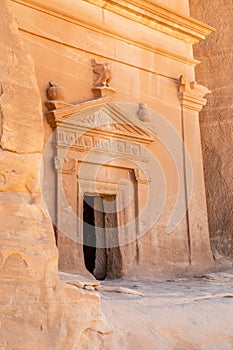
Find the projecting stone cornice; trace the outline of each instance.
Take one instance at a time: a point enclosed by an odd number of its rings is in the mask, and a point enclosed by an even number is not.
[[[110,97],[107,97],[86,101],[76,104],[69,104],[61,101],[47,101],[45,104],[49,110],[46,114],[47,120],[50,125],[53,129],[65,129],[73,131],[71,132],[80,131],[82,135],[84,133],[92,136],[101,135],[101,137],[112,139],[126,139],[146,145],[154,141],[155,136],[152,133],[142,121],[134,117],[126,111],[122,109],[112,102]],[[55,109],[50,110],[53,106]],[[61,105],[56,105],[59,102]]]
[[[117,14],[134,21],[136,23],[144,25],[151,29],[155,29],[163,35],[166,34],[191,43],[196,42],[202,39],[214,29],[200,22],[166,8],[160,5],[152,4],[149,5],[161,11],[161,17],[157,13],[155,17],[155,12],[146,12],[137,6],[135,11],[120,6],[120,1],[107,1],[105,5],[103,0],[86,0],[74,2],[70,1],[52,0],[49,1],[45,0],[11,0],[11,1],[39,11],[68,22],[75,24],[79,26],[132,45],[179,62],[194,66],[200,62],[193,58],[177,51],[172,50],[150,42],[150,40],[142,40],[136,36],[121,31],[108,25],[104,20],[104,16],[101,11],[105,8],[109,11]],[[39,27],[35,28],[30,28],[21,21],[19,23],[19,29],[25,32],[49,39],[53,41],[80,49],[76,44],[64,43],[61,39],[40,31]],[[96,5],[95,15],[90,16],[90,9],[88,6],[92,7]],[[182,19],[187,24],[182,28],[181,24]],[[130,2],[124,1],[125,7]],[[100,52],[94,52],[97,56]],[[144,1],[148,5],[150,2]]]
[[[142,24],[156,30],[177,38],[186,42],[193,44],[205,39],[205,37],[215,30],[214,28],[188,16],[186,16],[169,8],[153,2],[146,0],[83,0],[83,1],[90,3],[118,14],[129,19]]]

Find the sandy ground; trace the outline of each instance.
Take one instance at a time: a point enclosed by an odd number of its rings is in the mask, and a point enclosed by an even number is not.
[[[228,350],[233,349],[233,270],[228,268],[227,270],[188,277],[150,281],[133,281],[119,280],[102,282],[102,286],[123,287],[142,292],[142,296],[118,293],[101,292],[102,308],[108,323],[114,331],[102,337],[101,344],[99,340],[92,343],[92,350],[99,349],[110,350],[168,350],[172,349],[179,350],[201,349],[206,350]]]

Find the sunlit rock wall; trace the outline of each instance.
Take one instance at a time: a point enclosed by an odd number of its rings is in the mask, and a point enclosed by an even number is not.
[[[233,218],[232,214],[233,202],[233,188],[232,184],[233,174],[232,149],[233,143],[232,113],[233,113],[232,97],[233,91],[233,73],[232,69],[233,59],[233,33],[232,29],[233,25],[233,11],[232,0],[220,0],[216,1],[210,0],[203,1],[195,0],[190,0],[190,4],[191,16],[204,22],[216,28],[216,33],[211,34],[206,40],[194,46],[194,55],[196,59],[200,59],[202,63],[196,67],[196,72],[197,80],[202,84],[206,85],[212,92],[208,99],[208,103],[204,108],[200,115],[205,180],[210,233],[212,248],[221,254],[233,256]]]
[[[5,350],[21,349],[25,350],[50,349],[76,349],[82,332],[86,329],[95,329],[95,322],[100,316],[98,297],[87,292],[83,292],[74,287],[59,281],[57,267],[57,253],[52,226],[43,209],[41,202],[40,184],[41,156],[44,138],[43,119],[40,97],[32,60],[19,37],[17,26],[11,14],[9,6],[5,0],[0,1],[0,36],[1,40],[0,51],[0,168],[0,299],[0,349]]]

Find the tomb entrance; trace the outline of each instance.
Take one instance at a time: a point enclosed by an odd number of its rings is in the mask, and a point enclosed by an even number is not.
[[[83,250],[85,266],[90,273],[93,274],[96,279],[102,280],[106,278],[112,279],[121,277],[122,261],[121,253],[119,245],[118,230],[118,224],[116,206],[116,195],[95,195],[85,194],[83,202]]]

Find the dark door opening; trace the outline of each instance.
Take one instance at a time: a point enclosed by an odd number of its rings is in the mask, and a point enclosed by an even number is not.
[[[93,274],[95,266],[96,250],[96,235],[95,231],[94,210],[94,197],[92,196],[85,196],[84,198],[83,209],[83,248],[85,265],[88,271]]]
[[[84,196],[83,211],[83,248],[85,265],[88,271],[94,275],[97,279],[102,280],[106,278],[112,279],[121,277],[122,263],[120,249],[118,243],[119,242],[118,235],[117,223],[116,200],[116,196],[110,195],[92,196],[86,195]]]

